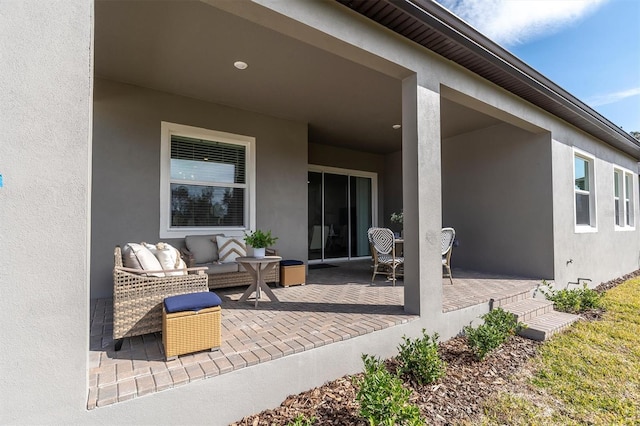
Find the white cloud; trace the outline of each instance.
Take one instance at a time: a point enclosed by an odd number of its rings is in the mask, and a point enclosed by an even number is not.
[[[553,33],[593,12],[601,5],[609,0],[436,0],[441,4],[495,42],[504,46],[513,46],[524,42],[530,39]]]
[[[592,96],[584,102],[593,107],[605,105],[615,103],[624,99],[635,96],[640,96],[640,87],[630,89],[626,90],[607,94]]]

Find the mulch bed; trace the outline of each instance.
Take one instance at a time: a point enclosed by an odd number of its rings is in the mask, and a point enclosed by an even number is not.
[[[412,391],[411,402],[419,406],[428,424],[446,425],[472,419],[481,412],[483,401],[490,395],[500,389],[527,360],[536,354],[539,343],[514,335],[507,343],[480,362],[475,360],[463,337],[457,337],[439,345],[440,356],[447,362],[447,374],[434,384],[422,386],[405,377],[405,383]],[[307,418],[316,417],[315,425],[346,425],[368,426],[368,421],[358,415],[359,406],[356,401],[357,388],[353,384],[353,379],[362,375],[346,376],[300,394],[289,396],[279,407],[246,417],[231,426],[286,425],[291,422],[301,413]],[[396,370],[397,361],[393,358],[386,361],[387,366],[392,373]]]
[[[633,278],[640,276],[640,269],[625,275],[619,278],[600,284],[594,289],[599,292],[603,293],[612,288],[613,288],[622,283]]]
[[[447,365],[446,375],[432,385],[420,386],[408,377],[404,377],[405,385],[412,390],[411,402],[419,406],[427,424],[442,425],[465,423],[474,423],[482,413],[483,405],[487,398],[502,389],[508,384],[510,388],[514,388],[514,377],[526,364],[527,360],[534,356],[542,343],[530,340],[514,335],[505,344],[481,361],[477,361],[468,346],[464,337],[457,337],[439,344],[439,353]],[[354,378],[360,378],[361,374],[351,376],[345,376],[308,391],[287,397],[279,407],[246,417],[230,426],[263,426],[286,425],[294,421],[299,414],[308,419],[315,418],[314,425],[368,426],[368,422],[358,415],[359,406],[356,400],[357,389],[354,384]],[[639,270],[595,287],[597,291],[604,292],[632,278],[640,276]],[[604,311],[599,309],[586,312],[581,315],[585,320],[599,320]],[[397,365],[396,358],[386,359],[386,365],[391,372],[395,372]]]

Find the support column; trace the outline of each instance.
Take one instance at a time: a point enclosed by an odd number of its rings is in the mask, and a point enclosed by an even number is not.
[[[412,314],[419,314],[424,318],[440,315],[442,311],[442,282],[440,236],[442,218],[441,173],[440,94],[417,85],[417,76],[413,75],[403,80],[403,138],[402,149],[403,171],[404,249],[405,261],[404,294],[405,311]]]
[[[0,144],[0,173],[4,180],[0,188],[0,247],[4,248],[0,261],[0,284],[3,307],[0,316],[1,401],[0,406],[0,424],[43,424],[92,423],[86,418],[80,419],[86,412],[88,382],[89,318],[88,267],[89,263],[93,53],[93,0],[4,1],[0,2],[0,34],[2,57],[0,64],[0,127],[4,136]]]

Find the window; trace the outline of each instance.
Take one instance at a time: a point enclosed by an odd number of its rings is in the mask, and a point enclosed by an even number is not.
[[[634,204],[633,195],[634,191],[633,186],[634,177],[631,172],[618,168],[614,168],[614,205],[615,223],[616,229],[633,229],[635,224],[634,221]]]
[[[620,192],[622,185],[622,172],[619,170],[614,170],[614,204],[615,226],[622,226],[624,213],[621,207]]]
[[[575,206],[575,223],[577,232],[593,232],[597,230],[596,224],[595,191],[594,160],[593,156],[574,150],[574,184]]]
[[[632,196],[633,192],[633,176],[629,173],[625,173],[625,210],[626,226],[630,227],[634,227],[634,205]]]
[[[255,219],[254,168],[254,138],[170,123],[163,122],[161,126],[162,138],[161,161],[161,192],[160,196],[161,222],[160,237],[183,237],[190,234],[204,234],[218,232],[230,235],[242,235],[244,230],[254,228]]]

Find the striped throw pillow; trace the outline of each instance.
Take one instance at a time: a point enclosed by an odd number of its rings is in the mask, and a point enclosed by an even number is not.
[[[219,263],[230,263],[235,262],[236,257],[241,257],[246,256],[246,245],[241,241],[233,237],[216,236],[216,240],[218,247]]]

